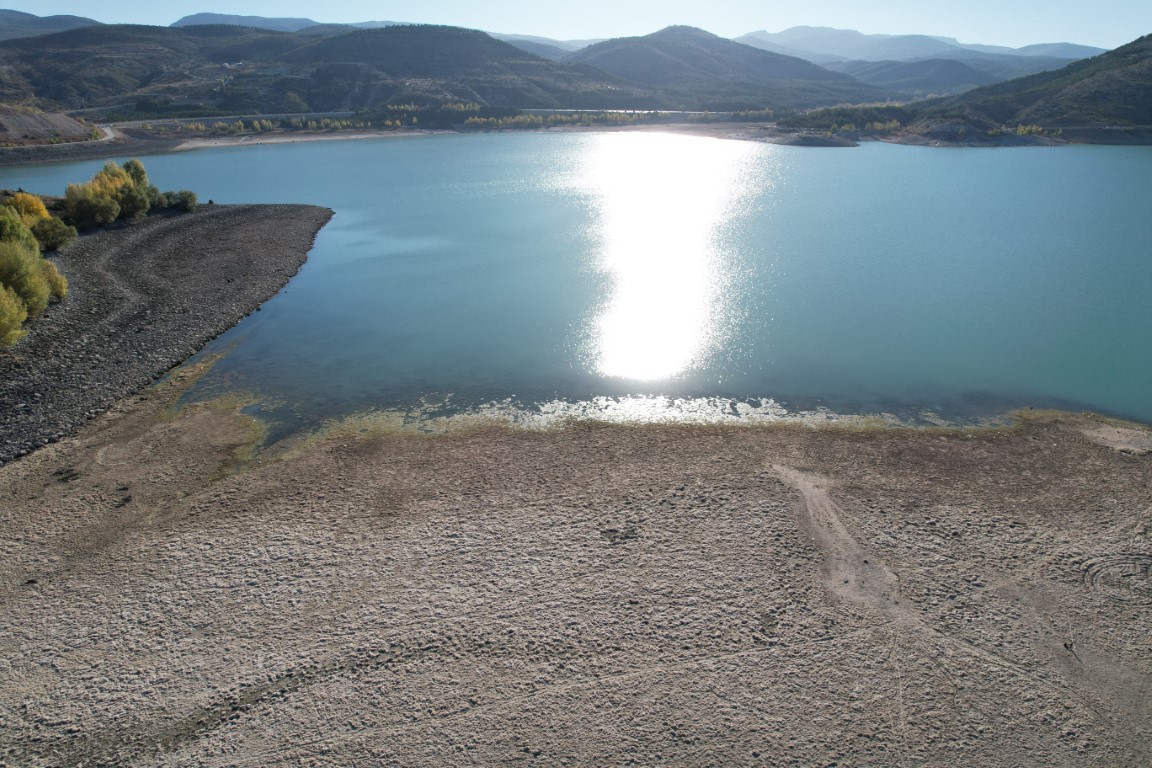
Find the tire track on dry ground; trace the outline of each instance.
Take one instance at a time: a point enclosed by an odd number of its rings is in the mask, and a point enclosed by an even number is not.
[[[1094,699],[1110,703],[1112,699],[1133,698],[1134,687],[1146,700],[1149,681],[1114,680],[1115,685],[1104,688],[1098,685],[1085,686],[1086,677],[1065,665],[1057,666],[1061,678],[1049,678],[963,639],[950,636],[931,626],[911,603],[900,599],[898,575],[866,550],[850,533],[841,520],[842,509],[828,495],[828,479],[772,463],[771,468],[780,480],[798,491],[803,501],[799,522],[823,554],[827,589],[842,599],[855,603],[894,623],[900,632],[914,632],[913,642],[925,646],[944,646],[1010,672],[1037,685],[1074,700],[1101,723],[1124,733],[1125,724],[1108,716]],[[1141,558],[1102,558],[1106,568],[1115,564],[1139,575],[1146,573],[1149,567]],[[1098,669],[1122,669],[1122,665],[1095,651],[1092,665]],[[1128,747],[1138,752],[1147,752],[1140,740],[1124,737]],[[946,665],[936,664],[955,689],[956,681]],[[1142,719],[1144,710],[1152,709],[1146,701],[1133,715]],[[1133,725],[1140,727],[1144,721],[1138,719]],[[1072,645],[1066,644],[1065,649],[1072,654]]]

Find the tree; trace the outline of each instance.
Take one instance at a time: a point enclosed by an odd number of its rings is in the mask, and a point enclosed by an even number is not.
[[[146,189],[149,185],[148,175],[142,162],[134,158],[125,162],[122,167],[135,186],[142,189]]]
[[[142,218],[146,216],[150,208],[150,199],[146,187],[140,187],[132,183],[120,187],[116,200],[120,208],[119,218]]]

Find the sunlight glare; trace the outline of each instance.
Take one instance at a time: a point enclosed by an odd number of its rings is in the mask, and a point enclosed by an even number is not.
[[[725,278],[716,241],[743,186],[741,176],[753,148],[741,142],[654,133],[617,133],[598,136],[590,145],[584,178],[597,204],[600,251],[599,265],[608,275],[613,286],[592,328],[595,368],[603,375],[647,381],[666,379],[690,369],[721,341],[720,327]]]

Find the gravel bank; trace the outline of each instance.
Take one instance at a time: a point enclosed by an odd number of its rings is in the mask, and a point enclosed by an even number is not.
[[[163,216],[85,237],[59,255],[57,262],[69,279],[70,297],[33,323],[29,337],[12,349],[0,352],[0,464],[75,431],[80,425],[116,401],[143,388],[273,296],[303,264],[317,231],[331,218],[329,209],[292,205],[207,206],[192,214]]]

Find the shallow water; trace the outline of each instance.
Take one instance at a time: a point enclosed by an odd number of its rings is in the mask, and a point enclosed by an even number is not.
[[[868,144],[853,150],[818,150],[652,133],[445,136],[201,150],[146,159],[153,180],[163,188],[190,188],[218,202],[312,202],[336,210],[304,269],[281,294],[203,352],[222,357],[192,396],[247,391],[285,428],[358,411],[392,408],[434,414],[476,408],[585,415],[630,413],[690,418],[693,412],[776,414],[814,409],[965,421],[1027,406],[1090,409],[1152,423],[1152,216],[1152,148],[1092,147],[959,150]],[[0,185],[58,194],[66,182],[87,179],[101,162],[0,170]]]

